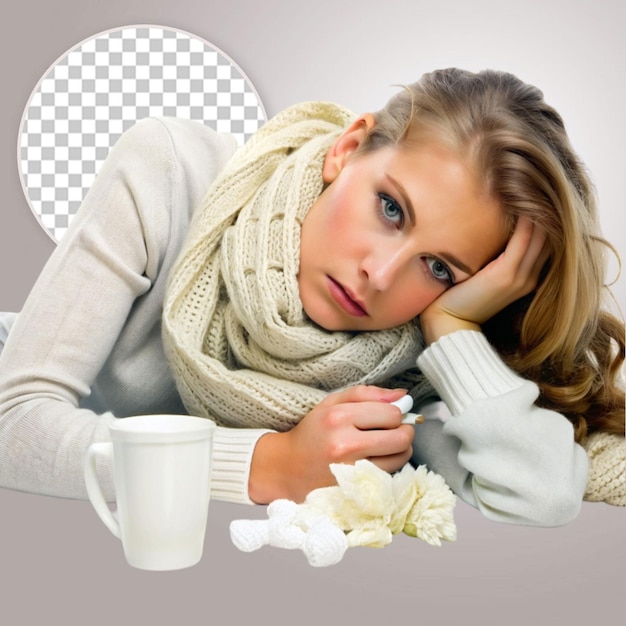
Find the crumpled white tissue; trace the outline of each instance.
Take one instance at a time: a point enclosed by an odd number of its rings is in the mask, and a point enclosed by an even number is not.
[[[282,498],[267,506],[267,520],[233,520],[230,526],[231,539],[236,547],[247,552],[257,550],[266,545],[283,548],[302,550],[310,565],[317,567],[329,566],[340,562],[349,546],[383,547],[391,542],[393,535],[402,532],[437,546],[443,541],[456,541],[456,527],[453,516],[456,498],[441,476],[421,466],[413,468],[409,463],[392,476],[368,460],[361,460],[352,465],[331,463],[330,468],[337,481],[337,485],[311,491],[301,505]]]

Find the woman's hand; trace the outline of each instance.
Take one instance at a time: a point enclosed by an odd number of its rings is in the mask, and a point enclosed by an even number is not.
[[[402,417],[400,409],[390,403],[405,395],[406,391],[385,389],[371,386],[358,386],[329,395],[297,424],[292,430],[282,433],[268,433],[259,439],[254,452],[250,470],[249,491],[250,498],[257,503],[268,503],[279,498],[287,498],[300,503],[312,489],[336,484],[329,468],[330,463],[353,463],[360,459],[369,459],[381,468],[390,472],[398,470],[410,459],[412,452],[413,426],[401,423]]]
[[[530,293],[536,288],[541,271],[549,256],[545,243],[546,239],[545,232],[534,224],[527,218],[521,217],[504,251],[494,260],[469,279],[457,284],[445,292],[423,311],[420,317],[422,328],[426,342],[430,344],[442,336],[461,329],[480,330],[480,325],[513,302]]]

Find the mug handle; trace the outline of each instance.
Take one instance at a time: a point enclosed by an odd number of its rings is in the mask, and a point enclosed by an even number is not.
[[[96,467],[96,462],[98,457],[108,460],[112,462],[113,458],[113,444],[110,442],[101,442],[91,444],[86,452],[84,460],[84,475],[87,492],[89,499],[98,515],[114,536],[121,540],[121,532],[119,524],[117,520],[109,508],[103,495],[102,490],[97,478]]]

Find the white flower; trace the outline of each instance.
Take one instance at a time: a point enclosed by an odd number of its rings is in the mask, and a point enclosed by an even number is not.
[[[371,462],[364,459],[357,461],[354,465],[340,464],[331,464],[330,468],[337,481],[339,487],[346,499],[352,501],[364,516],[383,517],[390,515],[394,505],[394,497],[392,485],[392,476]]]
[[[377,525],[373,524],[371,528],[364,527],[356,528],[347,533],[347,539],[349,547],[354,547],[358,546],[379,548],[388,545],[392,540],[392,534],[388,526],[381,522]]]
[[[417,488],[417,497],[407,517],[403,530],[405,534],[419,538],[433,545],[440,546],[442,540],[451,541],[456,541],[456,527],[453,517],[453,512],[456,502],[456,497],[447,485],[441,476],[427,470],[423,465],[415,469],[415,480]]]
[[[381,547],[390,543],[393,534],[402,532],[424,540],[433,545],[441,545],[442,540],[454,541],[456,537],[456,527],[452,516],[457,499],[441,477],[422,466],[416,469],[408,464],[392,476],[369,461],[361,460],[353,465],[343,464],[332,464],[331,470],[337,480],[337,486],[316,489],[308,495],[297,516],[305,516],[309,521],[321,516],[326,516],[347,534],[349,546]]]
[[[397,534],[404,530],[405,522],[419,495],[418,488],[418,484],[415,478],[415,471],[410,464],[406,464],[400,471],[393,475],[392,482],[393,493],[395,505],[389,523],[390,529],[393,534]]]

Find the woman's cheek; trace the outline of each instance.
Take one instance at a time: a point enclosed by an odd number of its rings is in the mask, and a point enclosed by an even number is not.
[[[425,278],[417,284],[414,284],[410,293],[414,294],[413,298],[408,299],[406,308],[404,310],[408,319],[412,319],[418,316],[446,290],[444,286],[435,285],[432,280]]]

